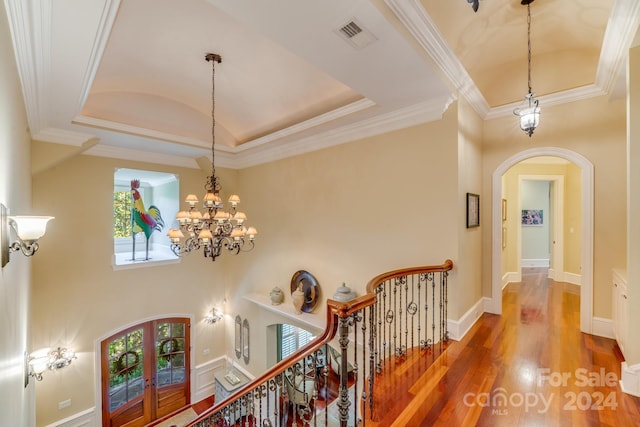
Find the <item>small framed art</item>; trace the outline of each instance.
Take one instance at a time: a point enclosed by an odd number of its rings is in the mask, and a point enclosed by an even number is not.
[[[471,193],[467,193],[467,198],[466,205],[467,209],[466,220],[466,227],[469,228],[478,227],[480,224],[479,220],[480,218],[479,195]]]

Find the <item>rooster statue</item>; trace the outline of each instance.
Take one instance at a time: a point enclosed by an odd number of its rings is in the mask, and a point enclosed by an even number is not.
[[[131,211],[132,231],[133,244],[132,251],[132,259],[135,260],[135,238],[137,233],[143,232],[146,237],[146,248],[145,261],[149,259],[149,241],[150,237],[154,231],[161,231],[164,226],[164,222],[159,209],[155,205],[151,205],[148,210],[146,210],[138,189],[140,186],[140,180],[131,180],[131,190],[133,203]]]

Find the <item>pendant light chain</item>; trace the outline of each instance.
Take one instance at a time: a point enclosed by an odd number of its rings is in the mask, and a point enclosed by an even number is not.
[[[527,27],[528,47],[528,89],[529,93],[532,93],[531,72],[532,49],[531,48],[531,21],[530,6],[530,2],[527,5],[527,21],[528,29]]]
[[[521,4],[527,6],[527,75],[528,91],[524,98],[525,98],[525,102],[523,106],[514,109],[514,114],[519,117],[519,126],[530,138],[539,124],[540,112],[539,101],[535,99],[535,95],[532,91],[531,67],[532,59],[531,34],[531,20],[530,3],[535,0],[522,0]]]
[[[216,125],[215,116],[215,62],[221,63],[221,56],[216,54],[210,53],[206,55],[205,59],[212,62],[212,77],[211,108],[211,116],[212,120],[211,131],[212,140],[211,147],[212,158],[211,167],[211,175],[208,179],[205,188],[215,193],[219,193],[220,188],[215,171],[215,123]]]

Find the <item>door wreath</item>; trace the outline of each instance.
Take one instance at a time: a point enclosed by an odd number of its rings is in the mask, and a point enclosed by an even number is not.
[[[134,351],[130,350],[121,354],[115,363],[116,371],[121,373],[126,374],[135,369],[139,362],[139,354]],[[129,359],[129,355],[131,355],[133,359]]]
[[[159,356],[163,358],[168,362],[171,357],[171,352],[179,350],[178,340],[175,338],[168,338],[161,341],[159,347]]]

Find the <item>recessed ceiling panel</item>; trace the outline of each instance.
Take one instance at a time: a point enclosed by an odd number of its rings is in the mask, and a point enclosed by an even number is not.
[[[89,117],[206,141],[210,139],[212,66],[203,59],[207,51],[222,55],[222,63],[215,66],[216,125],[224,128],[224,145],[236,146],[354,102],[363,97],[348,87],[202,0],[138,0],[122,2],[87,100],[81,114]]]

